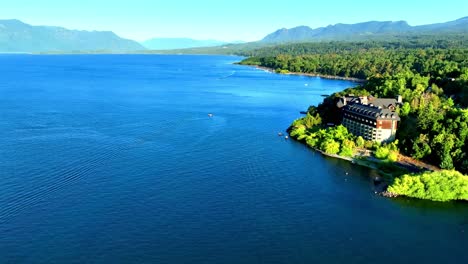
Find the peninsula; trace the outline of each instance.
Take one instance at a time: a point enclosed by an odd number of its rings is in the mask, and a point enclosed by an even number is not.
[[[392,45],[385,42],[374,44],[367,48],[363,48],[364,43],[336,43],[336,49],[331,48],[329,43],[320,45],[316,43],[286,44],[280,47],[272,47],[258,50],[239,64],[266,68],[281,74],[327,75],[339,78],[355,78],[366,82],[357,83],[357,86],[329,96],[319,105],[309,107],[306,115],[294,121],[289,129],[290,136],[327,155],[351,160],[359,164],[376,167],[389,174],[381,194],[392,197],[403,195],[411,197],[440,201],[459,200],[468,200],[468,177],[462,174],[468,173],[468,109],[468,65],[466,60],[468,49],[465,44],[448,41],[445,48],[433,48],[430,40],[422,40],[418,43],[400,43],[400,48],[387,48]]]

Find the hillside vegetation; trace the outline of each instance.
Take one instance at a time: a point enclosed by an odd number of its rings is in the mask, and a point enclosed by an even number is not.
[[[260,41],[264,42],[277,43],[334,40],[346,41],[353,40],[372,40],[388,38],[394,38],[398,36],[412,36],[424,34],[430,34],[435,35],[451,33],[455,33],[459,34],[468,33],[468,17],[464,17],[456,20],[443,23],[415,26],[411,26],[405,21],[370,21],[353,24],[345,24],[341,23],[313,29],[307,26],[300,26],[288,29],[284,28],[278,30],[268,35]]]
[[[468,177],[463,175],[468,173],[468,73],[468,43],[466,35],[452,36],[442,39],[433,36],[404,40],[355,42],[300,43],[261,48],[249,52],[249,57],[239,64],[260,66],[269,68],[281,73],[291,72],[359,78],[367,82],[326,97],[320,105],[310,107],[306,116],[294,121],[290,128],[290,135],[311,147],[318,149],[328,154],[336,154],[342,156],[354,157],[357,149],[364,147],[373,151],[375,158],[385,160],[390,163],[397,160],[399,152],[415,159],[426,161],[445,170],[438,172],[426,172],[418,174],[406,174],[396,178],[387,190],[392,194],[439,201],[458,200],[468,200]],[[341,112],[336,106],[338,99],[347,94],[393,98],[402,94],[403,104],[396,109],[401,118],[394,143],[385,145],[375,144],[349,134],[343,126],[328,128],[322,124],[330,123],[339,124],[341,120]]]
[[[468,111],[464,108],[468,107],[468,48],[461,42],[454,40],[437,41],[429,39],[416,43],[401,43],[402,48],[395,43],[337,43],[333,45],[324,43],[294,44],[280,46],[257,51],[258,54],[268,54],[271,50],[284,53],[272,56],[258,56],[247,58],[241,64],[257,65],[271,68],[280,71],[333,75],[366,79],[366,83],[329,96],[315,109],[324,123],[340,123],[341,115],[335,105],[338,98],[346,94],[363,95],[372,95],[378,97],[395,97],[402,94],[404,101],[403,106],[397,110],[402,119],[397,134],[400,150],[405,154],[417,159],[423,160],[445,169],[455,169],[468,174]],[[433,48],[431,44],[437,43],[447,48]],[[313,53],[307,53],[309,50],[317,50]]]
[[[468,200],[468,177],[467,177],[456,171],[443,170],[445,171],[431,172],[427,172],[417,175],[412,175],[408,174],[396,179],[392,185],[388,187],[388,192],[397,195],[402,195],[415,198],[432,200],[437,201],[464,200]]]

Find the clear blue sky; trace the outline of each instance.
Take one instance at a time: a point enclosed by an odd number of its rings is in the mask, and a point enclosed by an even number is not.
[[[95,30],[111,30],[121,36],[141,41],[153,37],[189,37],[199,39],[215,39],[228,41],[237,40],[252,41],[260,39],[267,34],[284,27],[288,28],[300,25],[306,25],[314,28],[339,23],[354,23],[372,20],[406,20],[411,25],[417,25],[454,20],[468,15],[468,0],[446,0],[442,1],[426,0],[367,0],[363,1],[343,0],[235,0],[80,0],[73,1],[65,0],[2,0],[0,11],[0,19],[15,18],[34,25],[55,25],[72,29]]]

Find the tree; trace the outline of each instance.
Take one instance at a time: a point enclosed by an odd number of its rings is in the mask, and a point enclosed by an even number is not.
[[[363,136],[358,136],[356,139],[356,146],[359,147],[363,147],[365,144],[365,140],[361,137]]]
[[[403,116],[408,116],[411,110],[411,107],[409,103],[407,102],[405,102],[402,106],[400,110],[400,116],[405,117]]]
[[[303,119],[303,123],[307,128],[311,128],[315,126],[320,125],[322,121],[320,116],[318,113],[314,116],[313,116],[309,113],[307,113],[305,117]]]
[[[298,126],[300,127],[296,127],[291,130],[290,135],[292,137],[297,138],[305,134],[306,132],[306,127],[304,126]]]
[[[334,139],[341,141],[342,141],[348,138],[350,134],[349,133],[347,129],[347,128],[342,125],[341,125],[334,127],[335,128],[329,130],[329,131],[332,135]]]
[[[444,92],[443,89],[438,87],[437,84],[433,83],[431,86],[431,92],[434,93],[434,94],[440,96],[438,95],[443,95]]]
[[[354,141],[347,139],[346,139],[342,142],[341,146],[341,150],[339,154],[339,155],[347,157],[352,157],[354,153],[355,144]]]
[[[425,134],[420,134],[419,136],[414,142],[412,148],[413,146],[413,153],[412,157],[416,159],[421,159],[425,157],[431,153],[431,149],[428,143],[428,136]]]
[[[327,140],[323,141],[320,147],[321,150],[328,154],[337,154],[340,150],[340,144],[332,139],[325,139]]]
[[[306,137],[306,143],[309,147],[314,148],[318,146],[319,142],[319,138],[315,137],[315,135],[311,135]]]
[[[451,156],[449,152],[447,151],[443,153],[442,160],[440,164],[440,168],[445,169],[453,169],[453,161]]]
[[[468,67],[465,67],[461,69],[460,72],[460,77],[459,75],[460,80],[467,81],[468,81]]]
[[[399,161],[398,160],[398,155],[399,155],[397,151],[390,151],[387,157],[388,161],[393,162]]]
[[[388,191],[394,194],[407,196],[422,199],[428,199],[436,201],[464,200],[468,200],[468,178],[460,173],[452,170],[441,170],[443,171],[431,172],[425,172],[418,174],[407,174],[395,179],[393,183],[388,187]]]
[[[378,147],[375,153],[376,158],[384,160],[385,158],[386,160],[389,155],[390,151],[387,147],[382,146]]]

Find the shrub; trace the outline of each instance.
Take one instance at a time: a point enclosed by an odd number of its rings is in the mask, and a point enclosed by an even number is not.
[[[397,151],[399,150],[398,147],[399,140],[398,139],[392,142],[393,143],[389,143],[385,146],[391,151]]]
[[[393,162],[399,161],[398,160],[398,155],[399,155],[397,151],[390,151],[387,157],[388,161]]]
[[[371,146],[370,149],[375,150],[376,150],[380,147],[382,146],[380,142],[373,141],[369,141],[371,142]]]
[[[388,187],[388,192],[395,194],[422,199],[427,199],[437,201],[464,200],[468,200],[468,177],[454,170],[441,170],[443,171],[431,172],[426,172],[419,174],[406,174],[401,177],[394,180],[393,184]]]
[[[292,137],[297,138],[301,136],[306,134],[306,128],[303,126],[298,126],[300,127],[296,127],[291,130],[290,135]]]
[[[388,158],[390,151],[388,148],[384,147],[377,147],[377,149],[375,153],[376,158],[383,160]]]
[[[274,71],[277,73],[284,74],[288,74],[289,72],[289,70],[285,69],[279,69],[279,68]]]
[[[304,125],[304,121],[303,118],[299,118],[299,119],[294,120],[291,126],[292,127],[297,127],[302,126]]]

